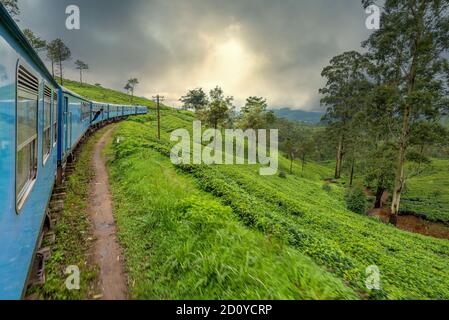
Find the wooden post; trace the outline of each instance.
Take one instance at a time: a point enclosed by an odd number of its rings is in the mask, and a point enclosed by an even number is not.
[[[161,139],[160,128],[161,130],[160,119],[161,121],[160,116],[160,97],[158,94],[157,99],[157,113],[158,129],[158,139],[159,141]]]
[[[161,129],[161,125],[160,108],[160,104],[164,99],[164,97],[159,95],[158,95],[154,97],[153,97],[157,105],[157,113],[158,131],[158,140],[162,139],[161,138],[161,132],[160,134]]]

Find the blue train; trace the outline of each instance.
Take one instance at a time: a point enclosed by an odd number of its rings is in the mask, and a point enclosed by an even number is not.
[[[122,119],[128,116],[147,113],[147,107],[139,106],[125,106],[91,101],[58,85],[16,24],[6,11],[0,4],[0,299],[22,299],[30,276],[39,260],[38,251],[42,237],[42,230],[51,223],[47,208],[54,188],[62,178],[65,166],[79,143],[92,129],[109,122]]]

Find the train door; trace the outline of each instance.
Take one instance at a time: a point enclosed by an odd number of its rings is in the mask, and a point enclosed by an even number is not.
[[[64,130],[65,142],[64,155],[69,150],[72,144],[72,115],[70,111],[69,110],[69,101],[68,97],[64,97],[64,104],[63,108],[64,112]]]

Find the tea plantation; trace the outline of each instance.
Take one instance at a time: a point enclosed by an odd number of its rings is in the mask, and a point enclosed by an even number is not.
[[[323,178],[329,176],[329,169],[315,164],[307,164],[304,174],[296,163],[292,175],[260,177],[257,166],[210,166],[172,165],[169,158],[171,147],[170,134],[174,129],[184,128],[191,130],[193,118],[191,113],[165,109],[162,121],[162,140],[157,141],[154,115],[141,116],[120,124],[115,133],[119,140],[109,147],[110,167],[117,218],[135,296],[141,298],[282,298],[291,299],[314,298],[405,299],[449,299],[449,242],[402,231],[371,218],[348,211],[344,202],[344,189],[339,186],[323,187]],[[366,269],[375,264],[381,271],[381,290],[366,290]],[[289,160],[280,158],[281,171],[288,172]]]

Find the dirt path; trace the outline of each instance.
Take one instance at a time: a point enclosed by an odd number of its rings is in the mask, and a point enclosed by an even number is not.
[[[417,233],[428,236],[445,239],[449,239],[449,227],[441,222],[436,222],[428,221],[420,217],[412,215],[399,215],[397,218],[397,222],[396,227],[402,230],[409,231],[407,232]],[[376,217],[380,220],[385,223],[389,222],[391,214],[391,209],[384,207],[385,208],[373,209],[368,212],[369,217],[370,216]]]
[[[122,300],[127,299],[127,278],[124,269],[122,255],[122,251],[117,239],[115,221],[113,216],[112,203],[112,199],[109,187],[108,175],[102,155],[102,151],[107,141],[111,136],[113,128],[109,128],[104,134],[95,146],[93,157],[93,166],[95,173],[91,189],[89,204],[89,212],[93,226],[93,233],[96,240],[93,253],[94,263],[99,267],[98,280],[98,286],[102,300]]]

